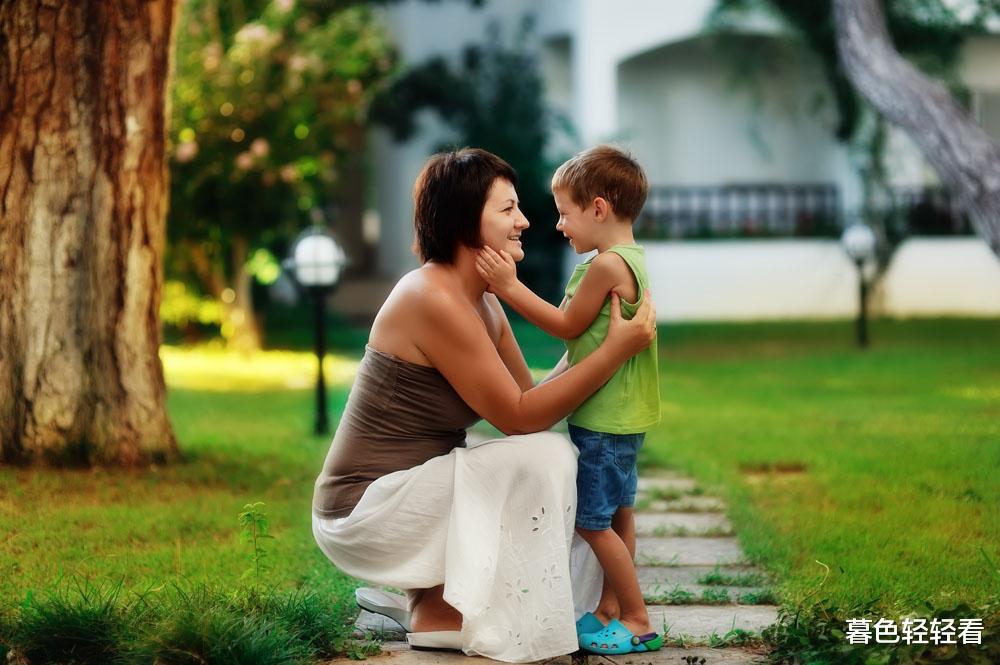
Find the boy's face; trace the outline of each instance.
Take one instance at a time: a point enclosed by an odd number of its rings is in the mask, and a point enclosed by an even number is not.
[[[582,208],[575,203],[567,192],[560,189],[554,189],[553,194],[559,217],[556,227],[567,239],[577,254],[584,254],[597,248],[596,238],[597,222],[593,213],[593,204],[586,209]]]

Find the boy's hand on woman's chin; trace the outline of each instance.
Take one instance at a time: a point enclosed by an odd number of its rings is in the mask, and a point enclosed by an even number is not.
[[[515,261],[509,253],[503,250],[499,253],[490,247],[484,246],[478,253],[476,261],[476,267],[479,274],[487,283],[487,291],[494,293],[500,293],[513,287],[517,281]]]

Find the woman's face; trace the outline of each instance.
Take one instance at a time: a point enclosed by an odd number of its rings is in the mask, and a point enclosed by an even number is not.
[[[519,208],[518,197],[513,185],[505,179],[497,178],[492,185],[482,212],[480,230],[482,243],[498,252],[507,251],[515,261],[521,261],[524,257],[521,241],[521,232],[529,227],[529,222]]]

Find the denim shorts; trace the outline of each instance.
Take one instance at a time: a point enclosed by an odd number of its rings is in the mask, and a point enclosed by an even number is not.
[[[646,434],[616,434],[597,432],[569,424],[570,438],[579,451],[577,478],[577,503],[576,526],[588,530],[603,530],[611,528],[612,518],[618,508],[634,506],[637,487],[637,455]]]

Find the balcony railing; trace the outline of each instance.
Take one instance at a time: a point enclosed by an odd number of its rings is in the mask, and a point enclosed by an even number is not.
[[[838,188],[832,184],[749,184],[717,186],[656,186],[652,188],[635,227],[637,235],[647,238],[692,238],[774,236],[836,236],[840,229],[841,207]]]
[[[963,235],[973,233],[968,217],[944,187],[893,187],[891,192],[895,217],[886,224],[894,229],[897,235],[934,235]]]
[[[839,190],[833,183],[812,184],[756,184],[713,186],[653,186],[635,225],[636,237],[648,239],[788,237],[838,237],[843,227],[843,213]],[[913,235],[946,235],[971,233],[968,220],[943,187],[895,187],[890,190],[891,200],[880,215],[888,233],[897,238]]]

